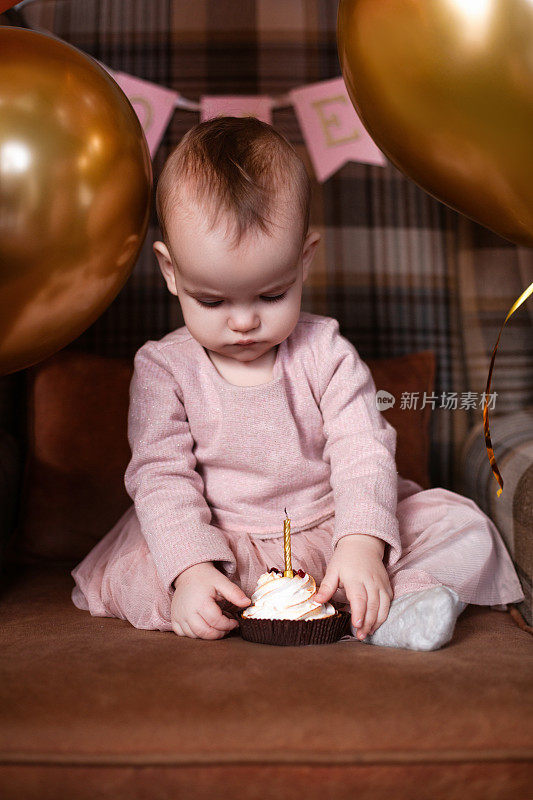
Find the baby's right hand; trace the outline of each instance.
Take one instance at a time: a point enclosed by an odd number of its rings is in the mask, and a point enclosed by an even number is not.
[[[238,622],[224,615],[216,600],[224,598],[236,605],[246,607],[252,602],[237,585],[233,583],[210,562],[203,562],[192,566],[183,571],[174,582],[175,589],[171,605],[171,620],[172,628],[177,635],[194,638],[211,639],[221,638],[231,630],[238,626]]]

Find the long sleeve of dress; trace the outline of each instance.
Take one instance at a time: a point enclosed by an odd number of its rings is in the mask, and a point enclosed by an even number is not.
[[[191,565],[207,561],[236,561],[219,529],[211,525],[211,511],[205,499],[203,479],[195,469],[196,461],[193,451],[194,442],[176,380],[161,350],[149,341],[136,353],[130,391],[130,401],[128,417],[128,437],[132,453],[124,478],[126,490],[134,502],[142,533],[146,541],[159,576],[168,591],[173,592],[172,583],[179,574]]]
[[[390,545],[390,553],[384,553],[384,563],[392,565],[401,557],[401,545],[396,510],[397,506],[396,431],[379,412],[375,403],[376,388],[369,368],[360,357],[352,343],[340,334],[338,321],[332,318],[325,327],[316,356],[320,395],[320,407],[323,418],[325,436],[324,457],[329,463],[331,472],[330,480],[333,491],[335,507],[335,519],[333,546],[345,535],[359,533],[374,535]]]

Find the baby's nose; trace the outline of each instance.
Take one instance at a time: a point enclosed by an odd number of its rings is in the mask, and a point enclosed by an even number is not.
[[[252,310],[246,310],[244,309],[237,312],[233,312],[230,322],[230,325],[234,331],[238,331],[244,333],[250,332],[257,328],[259,323],[258,315]]]

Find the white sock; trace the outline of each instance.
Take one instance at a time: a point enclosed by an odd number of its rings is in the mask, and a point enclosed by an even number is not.
[[[467,604],[459,599],[458,594],[450,587],[439,585],[423,590],[406,594],[395,599],[391,603],[387,619],[375,632],[364,639],[363,643],[416,650],[435,650],[451,640],[457,618]],[[356,632],[351,625],[352,635],[356,636]]]

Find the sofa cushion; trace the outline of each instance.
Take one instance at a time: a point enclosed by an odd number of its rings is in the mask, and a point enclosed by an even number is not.
[[[130,361],[71,351],[62,351],[28,370],[28,449],[19,523],[14,550],[14,560],[30,563],[44,559],[65,563],[82,558],[111,528],[132,502],[124,487],[124,473],[131,454],[127,437],[127,415],[130,383],[133,365]],[[400,475],[413,480],[428,489],[429,435],[430,405],[423,409],[401,410],[399,401],[402,392],[429,392],[433,390],[435,359],[431,350],[405,356],[368,362],[378,389],[385,389],[396,397],[396,404],[382,413],[397,430],[397,464]]]
[[[428,396],[433,393],[435,382],[435,355],[433,351],[427,350],[393,358],[381,359],[368,359],[366,362],[371,370],[377,391],[384,390],[392,394],[395,400],[394,405],[382,411],[384,417],[397,431],[396,463],[399,474],[403,477],[414,481],[424,488],[431,488],[429,473],[429,459],[431,440],[431,404],[423,404],[424,393]],[[414,408],[402,407],[402,397],[404,393],[418,397]]]
[[[233,796],[243,798],[296,797],[294,780],[304,779],[305,798],[460,798],[526,798],[533,778],[533,708],[531,686],[533,651],[530,634],[518,629],[509,614],[471,605],[459,618],[453,640],[438,651],[418,652],[345,641],[330,645],[280,648],[247,642],[235,631],[223,639],[209,641],[179,637],[171,632],[139,630],[119,619],[93,617],[71,603],[72,578],[64,567],[23,567],[18,576],[11,576],[0,597],[3,622],[0,630],[3,676],[0,687],[0,797],[86,797],[152,797],[147,781],[153,781],[161,798],[180,786],[184,797],[207,798],[220,796],[220,780],[237,790]],[[139,777],[146,793],[134,791],[133,778]],[[19,785],[17,796],[4,791]],[[290,779],[293,793],[282,785]]]
[[[524,601],[516,605],[529,625],[533,624],[533,405],[517,411],[491,417],[491,440],[504,483],[503,492],[498,496],[499,487],[493,473],[486,451],[483,421],[474,425],[462,446],[460,465],[460,492],[475,501],[478,505],[495,523],[511,555],[524,592]]]
[[[91,354],[63,351],[27,370],[27,436],[28,446],[20,512],[15,540],[16,555],[26,561],[45,559],[61,562],[83,557],[91,548],[114,524],[131,503],[123,484],[124,471],[131,454],[127,438],[127,415],[132,364],[129,360],[109,358]]]

